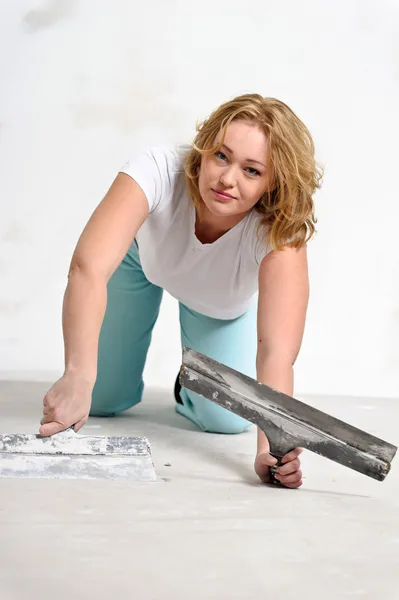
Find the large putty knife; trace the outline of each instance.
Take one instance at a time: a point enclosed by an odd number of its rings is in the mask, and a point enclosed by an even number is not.
[[[257,425],[268,437],[271,453],[280,461],[285,454],[297,447],[305,448],[379,481],[384,480],[390,469],[391,463],[397,451],[397,447],[276,390],[189,348],[184,346],[182,364],[179,380],[182,386],[195,392]]]
[[[50,478],[63,479],[100,479],[123,480],[134,482],[147,482],[156,480],[149,442],[146,437],[87,436],[76,434],[72,428],[47,438],[32,434],[0,434],[0,477]]]

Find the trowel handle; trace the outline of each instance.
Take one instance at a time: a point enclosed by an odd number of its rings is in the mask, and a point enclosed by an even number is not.
[[[269,467],[270,481],[270,483],[277,485],[282,485],[280,481],[274,477],[277,472],[277,468],[283,465],[282,460],[283,456],[279,456],[275,454],[271,453],[269,454],[278,460],[276,461],[278,461],[276,465],[272,467]]]

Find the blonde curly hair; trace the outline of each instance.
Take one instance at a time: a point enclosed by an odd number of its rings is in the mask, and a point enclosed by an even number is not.
[[[293,111],[284,103],[274,98],[263,97],[258,94],[246,94],[237,97],[221,105],[203,122],[197,125],[197,133],[190,150],[185,157],[184,168],[188,190],[200,215],[202,204],[198,182],[202,156],[217,152],[223,144],[227,128],[233,120],[244,120],[256,124],[263,130],[268,140],[269,148],[267,159],[267,167],[273,175],[272,188],[264,193],[254,208],[264,216],[260,223],[266,227],[268,244],[274,249],[280,250],[287,244],[300,249],[314,234],[317,220],[314,213],[313,193],[321,187],[322,169],[315,161],[314,152],[314,143],[308,129]],[[222,131],[221,142],[215,146],[215,138]]]

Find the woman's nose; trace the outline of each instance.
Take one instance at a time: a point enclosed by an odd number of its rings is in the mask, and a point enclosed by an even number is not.
[[[236,173],[234,167],[230,166],[223,171],[220,177],[220,182],[226,187],[234,187],[236,183],[237,179]]]

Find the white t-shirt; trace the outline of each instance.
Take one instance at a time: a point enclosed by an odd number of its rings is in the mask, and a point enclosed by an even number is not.
[[[136,235],[143,271],[149,281],[162,288],[188,307],[207,316],[220,319],[231,319],[242,315],[248,308],[258,288],[258,274],[261,261],[270,250],[259,226],[261,215],[252,209],[239,223],[210,245],[201,243],[195,235],[195,209],[187,189],[183,165],[183,154],[188,148],[154,147],[130,160],[122,167],[121,172],[131,176],[142,189],[148,201],[150,213]]]

